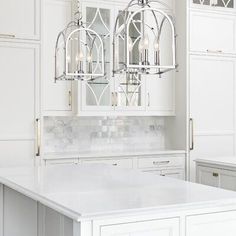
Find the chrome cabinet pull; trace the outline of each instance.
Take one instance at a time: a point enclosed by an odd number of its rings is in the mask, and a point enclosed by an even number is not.
[[[213,50],[207,49],[207,52],[210,53],[223,53],[223,51],[221,50]]]
[[[190,118],[189,123],[189,128],[191,133],[190,138],[189,142],[190,140],[190,148],[189,148],[191,151],[194,150],[194,123],[192,118]]]
[[[112,106],[114,106],[114,92],[112,92],[111,95],[112,96],[111,99]]]
[[[73,92],[69,91],[69,101],[68,105],[71,106],[72,106],[72,93]]]
[[[148,99],[148,107],[150,107],[150,93],[149,92],[147,93]]]
[[[115,92],[115,106],[118,106],[118,92]]]
[[[111,164],[114,166],[115,166],[119,165],[116,163]]]
[[[220,175],[217,173],[213,173],[213,177],[218,177]]]
[[[168,164],[171,162],[169,161],[153,161],[153,165],[161,165]]]
[[[37,157],[40,156],[41,152],[41,128],[40,119],[37,118],[36,121],[37,126],[36,127],[36,141],[37,139],[36,143],[37,149],[36,155]]]
[[[15,38],[17,36],[10,34],[0,34],[0,37],[3,38]]]

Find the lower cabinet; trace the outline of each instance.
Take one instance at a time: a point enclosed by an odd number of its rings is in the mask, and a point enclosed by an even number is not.
[[[191,216],[187,217],[186,226],[186,236],[221,236],[225,235],[230,236],[235,236],[236,234],[236,211],[231,211],[233,212],[225,212],[210,214],[201,215],[195,216]]]
[[[115,234],[117,236],[157,236],[155,235],[162,236],[179,236],[180,227],[179,225],[180,223],[178,218],[172,218],[174,219],[155,220],[140,222],[122,224],[107,226],[102,226],[100,229],[100,236],[111,236]]]
[[[198,183],[210,186],[222,188],[224,189],[236,191],[236,169],[235,171],[231,170],[223,169],[215,167],[203,166],[198,165],[197,168],[197,181]]]

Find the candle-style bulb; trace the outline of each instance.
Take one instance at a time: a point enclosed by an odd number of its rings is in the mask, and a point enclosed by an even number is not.
[[[133,48],[133,42],[130,36],[128,39],[128,46],[129,52],[131,52]]]
[[[140,39],[139,46],[139,52],[141,53],[143,51],[144,47],[143,39]]]
[[[143,41],[143,46],[146,51],[149,47],[149,38],[147,34],[145,34]]]
[[[159,41],[157,37],[154,42],[154,51],[159,51]]]

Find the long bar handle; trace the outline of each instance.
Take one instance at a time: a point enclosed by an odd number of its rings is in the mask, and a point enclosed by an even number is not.
[[[69,96],[69,101],[68,105],[71,106],[72,106],[72,92],[70,90],[68,94]]]
[[[223,51],[221,50],[215,50],[207,49],[207,52],[210,53],[223,53]]]
[[[194,122],[192,118],[190,118],[189,123],[190,133],[191,131],[190,140],[190,148],[188,149],[193,150],[194,150]]]
[[[36,146],[37,150],[36,155],[37,157],[40,156],[41,152],[41,123],[39,118],[37,118],[36,121],[36,143],[37,141],[36,145],[37,147]]]
[[[118,106],[118,92],[115,92],[115,106]]]
[[[148,107],[150,107],[150,93],[148,91],[147,95],[148,99]]]
[[[3,38],[15,38],[17,36],[10,34],[0,34],[0,37]]]

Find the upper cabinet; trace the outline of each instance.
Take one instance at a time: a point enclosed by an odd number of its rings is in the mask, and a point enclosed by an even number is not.
[[[41,0],[0,0],[0,38],[17,39],[36,40],[40,40],[40,10]]]
[[[217,9],[231,9],[235,8],[235,0],[192,0],[193,6],[200,6],[207,7],[205,6],[211,7]]]
[[[113,3],[96,3],[87,1],[83,1],[82,5],[84,21],[87,23],[87,27],[96,30],[103,39],[105,51],[105,76],[93,81],[87,81],[79,82],[78,91],[78,115],[84,116],[91,115],[109,115],[123,115],[142,115],[171,116],[175,114],[174,107],[175,83],[174,85],[175,75],[175,71],[162,75],[161,77],[157,75],[153,76],[145,76],[133,74],[126,74],[122,73],[113,75],[113,34],[116,17],[120,11],[126,7],[128,1],[117,1],[115,8]],[[166,33],[161,40],[161,46],[164,47],[170,42],[168,40],[170,31]],[[135,29],[131,33],[132,40],[135,40],[138,36],[138,35]],[[169,0],[167,3],[172,7],[173,1]],[[132,60],[135,60],[137,55],[133,55]],[[120,57],[120,63],[122,60],[122,53]],[[124,22],[119,22],[120,26]],[[120,44],[125,42],[119,41]]]
[[[42,31],[43,31],[42,40],[42,64],[41,62],[42,70],[42,102],[43,114],[50,115],[50,114],[57,115],[68,115],[72,114],[73,107],[74,103],[72,98],[73,96],[73,87],[71,81],[59,81],[55,83],[55,61],[54,57],[55,53],[55,45],[56,39],[58,34],[72,18],[72,1],[44,0],[43,10]]]
[[[190,25],[191,23],[190,32],[190,50],[193,52],[215,53],[220,54],[236,54],[236,19],[235,15],[204,12],[195,11],[191,11],[190,16]]]

